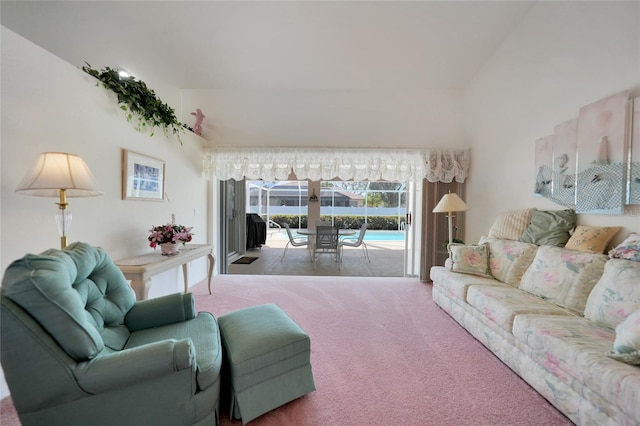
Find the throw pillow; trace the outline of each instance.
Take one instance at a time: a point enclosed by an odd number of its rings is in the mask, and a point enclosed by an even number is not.
[[[492,277],[489,267],[489,250],[487,244],[473,245],[468,245],[452,243],[448,245],[449,256],[451,260],[450,270],[456,272],[481,276],[486,277]]]
[[[623,242],[613,249],[608,253],[610,258],[617,258],[630,260],[635,261],[640,261],[640,234],[636,233],[631,233]]]
[[[565,248],[572,250],[590,253],[604,253],[608,243],[621,228],[619,227],[596,227],[579,225],[569,240],[566,244]]]
[[[635,351],[627,353],[619,353],[612,351],[605,354],[609,357],[628,364],[636,365],[640,365],[640,351]]]
[[[603,254],[580,253],[559,247],[549,246],[540,246],[531,265],[523,275],[519,288],[579,314],[583,312],[590,294],[601,277],[609,258]]]
[[[603,274],[589,295],[584,312],[586,318],[611,328],[614,328],[633,312],[640,309],[640,262],[619,259],[609,259],[605,265]]]
[[[511,285],[517,288],[520,283],[523,275],[533,260],[538,249],[538,245],[503,239],[487,239],[485,240],[489,247],[490,257],[489,264],[492,276],[497,280]]]
[[[564,247],[570,237],[570,232],[575,226],[576,215],[574,210],[566,209],[568,210],[550,211],[545,211],[533,210],[531,216],[531,222],[521,236],[520,241],[535,244],[540,246],[545,245]]]
[[[530,209],[516,210],[500,214],[490,229],[488,235],[489,238],[514,240],[518,241],[521,237],[523,232],[529,225],[531,218],[531,212],[535,209],[529,208]]]
[[[614,350],[605,355],[623,362],[636,365],[640,364],[640,309],[630,315],[621,323],[616,328],[616,338],[614,342]]]

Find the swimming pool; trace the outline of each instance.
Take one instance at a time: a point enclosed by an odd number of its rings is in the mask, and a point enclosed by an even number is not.
[[[365,234],[364,241],[405,241],[405,231],[391,231],[371,230],[367,230]]]

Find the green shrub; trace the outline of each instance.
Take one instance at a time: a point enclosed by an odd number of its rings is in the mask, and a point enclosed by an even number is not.
[[[276,215],[271,215],[270,220],[278,224],[283,228],[285,224],[288,224],[290,228],[307,228],[307,216],[303,216],[301,217],[297,215],[285,215],[280,214]]]
[[[398,230],[399,228],[397,216],[368,216],[368,229],[373,230]],[[285,222],[291,228],[307,228],[308,216],[288,215],[279,214],[270,216],[270,219],[284,228]],[[365,221],[365,216],[361,215],[343,215],[334,217],[334,224],[340,228],[347,229],[359,229]],[[319,220],[330,222],[332,217],[328,215],[322,215]]]

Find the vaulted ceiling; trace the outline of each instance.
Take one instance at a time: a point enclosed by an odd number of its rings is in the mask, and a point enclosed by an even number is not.
[[[302,134],[285,134],[265,123],[277,119],[269,113],[274,107],[271,96],[283,100],[281,117],[304,124],[307,133],[323,126],[336,129],[335,134],[327,130],[314,143],[331,137],[335,144],[348,143],[348,138],[359,138],[361,143],[375,135],[357,134],[338,118],[349,112],[356,127],[375,126],[380,117],[392,115],[397,94],[420,93],[440,99],[443,93],[460,93],[508,35],[517,27],[534,2],[468,1],[199,1],[2,1],[0,7],[2,25],[43,47],[74,66],[80,67],[86,61],[96,68],[107,66],[126,69],[149,84],[183,90],[182,107],[188,110],[198,105],[213,121],[207,130],[230,142],[244,138],[249,141],[255,132],[273,133],[270,142],[281,145],[293,144]],[[389,103],[388,109],[372,115],[361,111],[370,103]],[[407,127],[419,133],[420,119],[410,123],[398,118],[393,127]],[[304,99],[322,104],[316,107],[304,104]],[[295,110],[310,108],[305,117]],[[240,111],[253,117],[251,124]],[[294,92],[295,101],[286,101]],[[333,115],[332,110],[336,106],[341,110]],[[422,115],[434,113],[427,108]],[[388,131],[380,126],[378,133]]]

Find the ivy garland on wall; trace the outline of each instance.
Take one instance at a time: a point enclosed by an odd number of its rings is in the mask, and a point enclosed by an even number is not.
[[[127,121],[131,122],[136,117],[139,121],[136,129],[140,131],[150,130],[150,136],[154,136],[154,127],[160,127],[168,134],[175,134],[181,144],[180,134],[188,126],[178,121],[174,109],[161,101],[153,90],[149,89],[143,81],[137,80],[132,76],[127,78],[122,78],[117,70],[107,67],[99,71],[94,69],[87,63],[82,70],[100,81],[105,88],[114,92],[117,96],[120,107],[125,112]]]

